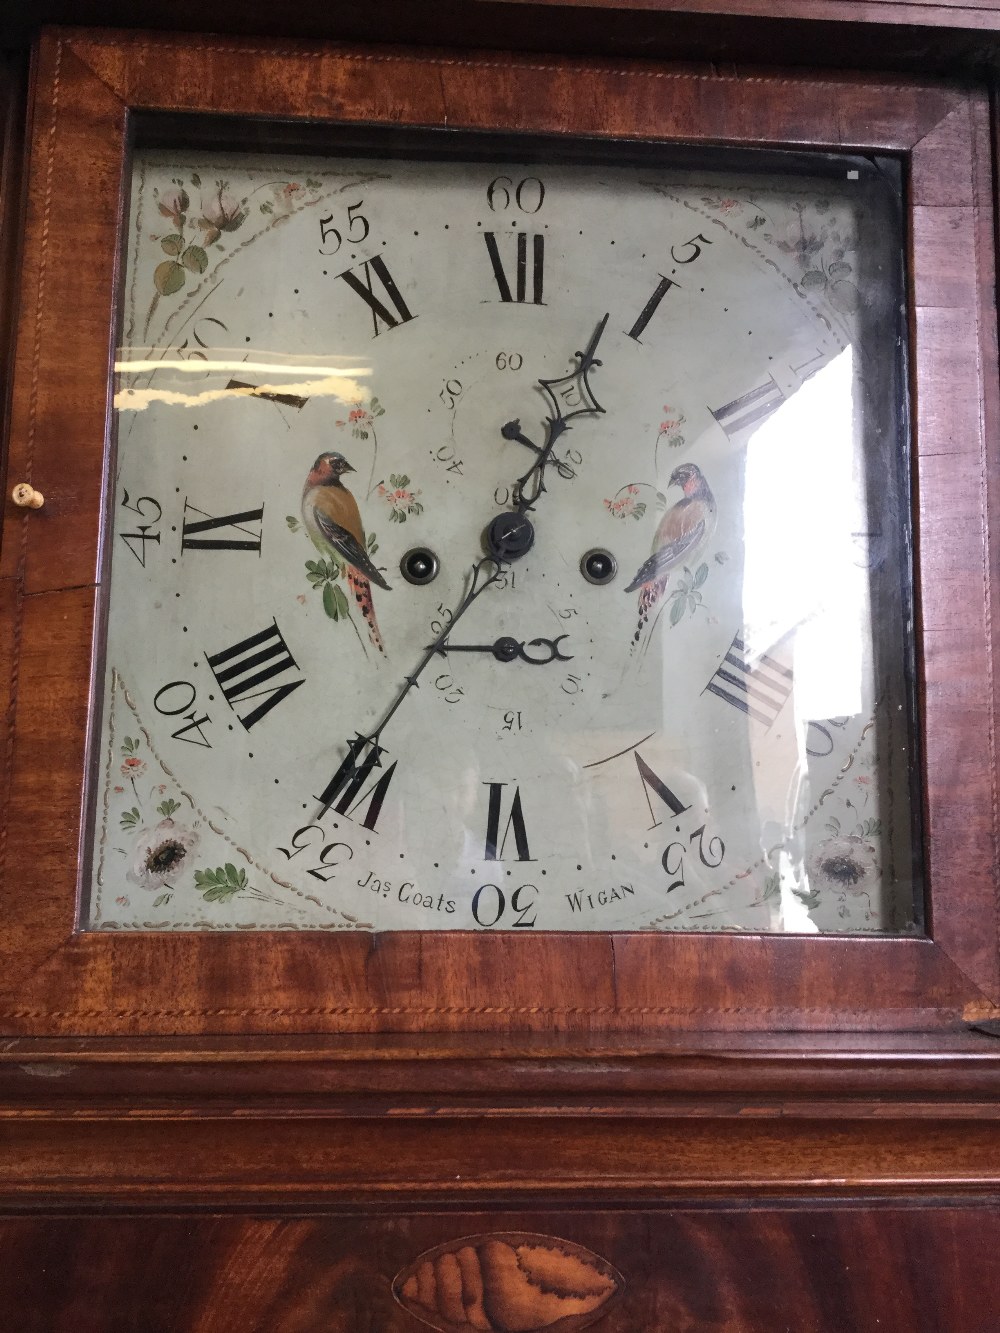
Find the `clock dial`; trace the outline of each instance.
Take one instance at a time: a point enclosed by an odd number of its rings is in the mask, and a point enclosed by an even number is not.
[[[906,470],[897,419],[900,282],[892,187],[877,164],[848,158],[680,168],[645,154],[632,165],[144,154],[135,160],[121,358],[107,650],[88,927],[106,929],[401,929],[901,931],[915,929],[909,739]]]

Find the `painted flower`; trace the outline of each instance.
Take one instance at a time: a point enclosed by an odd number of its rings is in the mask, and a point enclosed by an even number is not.
[[[160,195],[157,201],[157,205],[160,213],[171,220],[174,226],[179,230],[184,226],[185,218],[190,202],[187,192],[182,188],[176,188],[167,191]]]
[[[364,406],[360,400],[356,400],[346,420],[337,420],[335,424],[340,428],[350,427],[352,436],[357,439],[368,440],[370,435],[373,439],[377,450],[377,441],[374,425],[375,419],[383,415],[385,411],[376,397],[372,397],[369,406]]]
[[[125,907],[130,906],[130,898],[126,895],[120,895],[116,897],[115,901],[118,906]]]
[[[417,498],[421,493],[420,488],[411,488],[409,476],[401,474],[392,474],[389,478],[389,484],[380,481],[376,489],[376,494],[390,505],[390,521],[405,522],[407,515],[419,515],[423,510],[423,504]]]
[[[666,435],[668,439],[668,444],[672,447],[678,447],[684,443],[684,436],[678,433],[680,428],[686,421],[685,415],[668,405],[664,405],[662,410],[666,414],[659,427],[657,440]]]
[[[269,202],[261,206],[261,211],[271,214],[278,218],[290,215],[295,209],[303,187],[297,182],[277,183],[272,189],[272,197]]]
[[[128,880],[146,890],[157,890],[178,876],[186,868],[191,853],[199,841],[198,833],[166,817],[151,830],[143,829],[137,838],[131,866],[127,873]]]
[[[629,484],[624,487],[612,498],[605,498],[602,503],[613,517],[622,519],[630,517],[638,519],[644,514],[646,507],[645,503],[638,501],[639,487],[634,484]]]
[[[226,188],[226,182],[219,182],[216,189],[213,193],[203,196],[202,205],[202,214],[198,224],[206,233],[204,240],[206,245],[211,244],[219,238],[221,232],[231,232],[237,230],[246,219],[248,211]]]
[[[115,785],[113,789],[116,794],[120,794],[124,793],[124,787],[119,785]]]
[[[869,843],[854,835],[828,838],[814,850],[807,860],[809,883],[813,888],[858,895],[869,893],[878,883],[879,869],[876,853]]]
[[[702,202],[708,206],[725,215],[742,210],[744,205],[742,200],[732,197],[702,196]]]
[[[146,770],[146,763],[141,759],[133,755],[125,759],[122,764],[120,770],[123,777],[133,780],[142,776]]]

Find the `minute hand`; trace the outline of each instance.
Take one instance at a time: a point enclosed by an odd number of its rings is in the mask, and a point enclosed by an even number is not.
[[[566,476],[566,465],[553,457],[552,451],[557,440],[570,428],[570,421],[579,416],[592,416],[605,413],[589,384],[589,370],[603,363],[596,357],[596,351],[609,319],[607,312],[598,323],[586,349],[575,353],[577,367],[567,375],[553,380],[539,379],[538,384],[553,410],[546,420],[546,438],[543,447],[535,446],[521,434],[519,421],[507,422],[500,432],[505,438],[517,440],[529,446],[538,454],[528,472],[516,480],[514,509],[522,514],[532,509],[545,489],[544,476],[546,467],[553,462],[561,476]]]
[[[407,675],[375,728],[368,734],[358,733],[356,740],[350,744],[353,770],[357,772],[357,757],[365,747],[370,747],[375,756],[374,764],[380,767],[382,750],[380,744],[382,733],[407,696],[418,684],[419,678],[435,654],[439,653],[457,623],[478,597],[496,582],[504,568],[497,559],[488,556],[477,561],[471,568],[468,589],[449,622],[433,643],[425,648],[423,655],[411,673]],[[321,803],[318,818],[324,817],[340,790],[336,776],[319,799]]]

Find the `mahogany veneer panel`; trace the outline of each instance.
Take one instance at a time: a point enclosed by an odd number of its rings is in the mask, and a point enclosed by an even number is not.
[[[0,1222],[0,1243],[6,1260],[0,1274],[0,1306],[21,1333],[73,1333],[98,1328],[105,1333],[214,1333],[318,1333],[414,1333],[423,1326],[392,1299],[391,1282],[397,1273],[433,1245],[483,1233],[531,1232],[580,1244],[618,1267],[626,1282],[622,1300],[594,1325],[595,1333],[843,1333],[993,1333],[1000,1323],[1000,1285],[995,1280],[996,1253],[1000,1247],[1000,1213],[985,1206],[975,1208],[806,1210],[559,1212],[402,1212],[375,1218],[178,1216],[9,1218]]]

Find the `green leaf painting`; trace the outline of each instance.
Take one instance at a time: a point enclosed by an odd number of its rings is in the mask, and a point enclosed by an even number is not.
[[[156,290],[160,295],[167,296],[174,294],[180,290],[185,284],[185,272],[183,267],[174,260],[167,260],[158,265],[154,271],[153,279]]]
[[[231,862],[215,869],[195,870],[195,888],[202,893],[205,901],[227,903],[237,894],[249,886],[245,871],[236,868]]]

